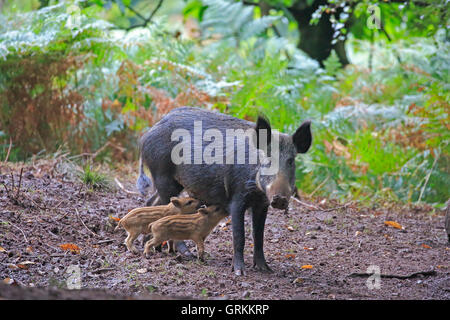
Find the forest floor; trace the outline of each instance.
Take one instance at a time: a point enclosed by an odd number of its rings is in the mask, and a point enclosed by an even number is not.
[[[233,251],[230,219],[224,219],[207,238],[205,263],[162,251],[153,253],[150,259],[127,252],[123,243],[125,230],[114,231],[117,221],[131,209],[143,205],[144,200],[140,195],[126,191],[134,189],[137,168],[132,167],[115,171],[108,168],[106,174],[112,179],[108,189],[90,190],[74,175],[75,165],[59,159],[41,160],[26,164],[5,163],[0,165],[0,298],[29,299],[75,298],[80,299],[159,299],[184,297],[200,299],[450,299],[450,248],[444,228],[444,212],[426,205],[414,206],[385,205],[374,207],[365,207],[354,202],[343,205],[329,200],[291,200],[288,212],[270,209],[266,222],[264,250],[267,262],[274,273],[264,273],[252,269],[251,216],[245,215],[246,241],[245,249],[246,275],[237,278],[232,272],[231,267]],[[74,283],[80,283],[82,290],[66,290]],[[113,181],[114,177],[123,183],[122,189]],[[188,242],[191,251],[195,254],[195,244]],[[385,221],[396,221],[399,225],[387,225]],[[80,282],[72,281],[78,272]],[[142,245],[138,239],[137,247],[142,250]],[[379,271],[380,277],[373,273]]]

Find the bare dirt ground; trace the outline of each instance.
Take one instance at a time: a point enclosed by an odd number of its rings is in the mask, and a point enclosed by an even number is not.
[[[113,232],[117,220],[133,208],[143,205],[144,199],[136,194],[127,193],[112,182],[110,189],[88,190],[60,160],[47,160],[23,165],[9,163],[0,165],[0,298],[27,299],[64,299],[68,298],[85,299],[156,299],[188,297],[200,299],[450,299],[450,248],[444,228],[444,212],[425,206],[387,206],[368,208],[352,203],[344,205],[328,201],[324,203],[291,200],[288,212],[270,209],[266,223],[265,236],[265,256],[274,273],[263,273],[252,269],[251,217],[246,214],[246,275],[238,278],[231,271],[232,251],[232,235],[230,222],[224,219],[206,240],[206,262],[190,260],[165,252],[155,252],[150,259],[128,253],[123,243],[126,231]],[[134,190],[135,169],[108,172],[111,177],[118,177],[127,190]],[[80,270],[81,290],[65,290],[73,277],[69,270]],[[364,274],[368,270],[381,272],[379,281]],[[75,244],[74,252],[61,248],[62,244]],[[384,221],[396,221],[403,229],[386,225]],[[194,243],[188,242],[192,252],[196,253]],[[24,171],[20,180],[20,168]],[[143,249],[140,243],[136,247]]]

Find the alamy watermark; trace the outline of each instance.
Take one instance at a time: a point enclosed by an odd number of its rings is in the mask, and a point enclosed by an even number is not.
[[[381,29],[381,10],[379,6],[374,5],[370,5],[367,10],[370,15],[368,19],[367,20],[366,24],[369,29]]]
[[[73,289],[81,289],[82,284],[81,279],[81,271],[80,266],[76,265],[70,265],[65,272],[68,276],[66,279],[66,284],[68,289],[72,290]]]
[[[212,128],[203,131],[202,121],[194,121],[193,134],[188,130],[180,128],[173,130],[171,137],[171,141],[179,142],[171,149],[171,160],[175,165],[186,164],[255,164],[262,163],[261,175],[273,175],[278,172],[279,164],[279,134],[271,134],[270,147],[267,142],[267,129],[262,129],[258,130],[258,140],[256,130],[252,128],[245,129],[226,129],[224,133],[218,129]],[[261,151],[256,148],[256,141],[258,141],[258,146]]]
[[[366,285],[369,290],[378,289],[382,288],[381,287],[381,276],[380,267],[377,265],[371,265],[367,268],[366,273],[370,275],[366,281]]]

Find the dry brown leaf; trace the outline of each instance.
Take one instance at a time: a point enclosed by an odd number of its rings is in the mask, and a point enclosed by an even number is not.
[[[286,254],[285,257],[287,259],[294,259],[295,258],[295,254]]]
[[[302,265],[301,268],[304,269],[311,269],[314,267],[311,265]]]
[[[403,229],[403,228],[398,222],[392,221],[384,221],[384,224],[388,226],[390,226],[397,229]]]
[[[118,222],[118,221],[122,220],[120,218],[109,215],[109,218],[113,220]]]
[[[424,244],[421,244],[422,247],[427,249],[431,249],[432,247],[428,245]]]
[[[72,253],[79,254],[81,249],[76,245],[71,243],[65,243],[67,244],[62,244],[58,246],[63,250],[68,251],[69,249]]]
[[[2,247],[0,245],[0,252],[6,252],[6,250]]]

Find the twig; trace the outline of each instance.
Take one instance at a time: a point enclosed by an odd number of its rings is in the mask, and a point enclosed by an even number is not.
[[[108,146],[111,146],[117,149],[122,152],[124,151],[124,148],[119,147],[115,145],[108,141],[103,146],[93,153],[83,153],[76,155],[71,156],[66,158],[70,160],[76,158],[85,156],[90,157],[92,158],[90,159],[95,159],[98,155],[100,153]]]
[[[121,182],[116,178],[114,178],[114,180],[119,187],[121,189],[125,192],[129,194],[138,194],[140,193],[136,192],[125,189]]]
[[[296,201],[300,204],[307,207],[317,210],[322,210],[322,209],[316,206],[312,205],[311,205],[300,200],[294,197],[291,198]]]
[[[85,228],[91,233],[95,236],[99,236],[98,235],[88,228],[85,224],[81,218],[77,209],[75,208],[76,213],[79,219]]]
[[[104,239],[106,240],[101,240],[97,242],[97,244],[101,244],[114,242],[114,239]]]
[[[351,202],[345,204],[344,205],[332,208],[326,209],[321,209],[321,211],[326,212],[333,211],[343,208],[345,208],[351,204]]]
[[[316,191],[318,190],[329,180],[330,176],[329,174],[326,179],[317,187],[316,188],[308,197],[310,197],[315,194]]]
[[[337,210],[339,209],[348,207],[351,203],[352,202],[349,202],[341,206],[336,207],[327,209],[325,209],[309,204],[302,201],[294,197],[291,197],[300,204],[307,207],[311,208],[318,211],[327,212]]]
[[[426,177],[426,179],[424,184],[421,190],[419,197],[417,201],[417,203],[420,203],[422,197],[432,172],[434,169],[436,163],[439,158],[440,154],[440,152],[435,158],[432,166],[430,171],[428,173]]]
[[[10,142],[6,157],[4,161],[5,165],[8,160],[10,153],[12,145],[12,139],[10,136]]]
[[[429,271],[421,271],[413,273],[406,275],[383,274],[378,275],[382,278],[391,278],[404,279],[408,279],[416,277],[420,275],[425,276],[431,276],[436,275],[436,271],[435,270],[431,270]],[[353,273],[347,276],[350,277],[366,277],[371,276],[374,274],[372,273]]]
[[[17,199],[19,195],[21,187],[21,184],[23,172],[23,167],[22,167],[20,172],[19,183],[17,191],[15,198]]]
[[[97,273],[106,272],[113,271],[116,269],[114,268],[98,268],[100,269],[93,270],[92,273]]]
[[[22,234],[26,243],[28,243],[27,237],[26,236],[23,230],[16,226],[12,223],[8,221],[2,220],[0,220],[1,221],[4,223],[7,223],[19,230]]]
[[[139,27],[146,27],[151,21],[153,17],[159,9],[161,7],[163,0],[159,0],[158,4],[157,5],[148,18],[144,18],[141,14],[137,13],[137,11],[129,6],[126,6],[129,10],[136,14],[137,16],[143,20],[144,20],[142,24],[139,24],[131,26],[127,28],[126,27],[126,31]]]

